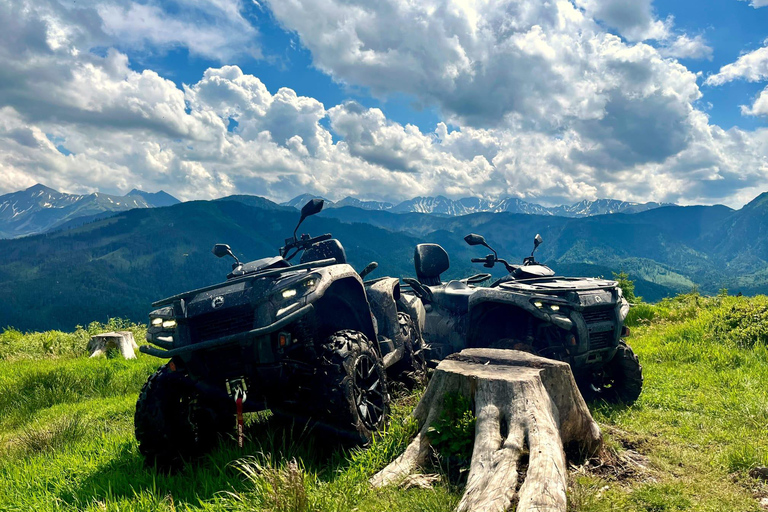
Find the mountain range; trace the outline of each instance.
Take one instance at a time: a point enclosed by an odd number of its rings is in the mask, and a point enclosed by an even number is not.
[[[84,195],[62,193],[43,185],[39,184],[24,190],[0,196],[0,238],[13,238],[73,227],[111,216],[116,212],[137,208],[165,207],[179,203],[178,199],[163,191],[150,193],[135,189],[124,196],[95,193]],[[445,216],[459,216],[483,212],[500,212],[569,217],[581,217],[617,213],[637,213],[664,206],[660,203],[635,203],[610,199],[586,200],[570,205],[547,207],[514,198],[495,200],[471,197],[454,200],[441,196],[431,197],[418,197],[395,204],[387,202],[362,200],[352,197],[347,197],[337,202],[326,200],[326,208],[338,208],[351,207],[372,211],[385,211],[395,213],[426,213]],[[281,204],[287,207],[300,208],[315,195],[303,194]],[[243,201],[272,201],[256,196],[237,196]]]
[[[502,212],[541,215],[569,217],[573,218],[618,213],[636,213],[670,205],[656,202],[641,203],[629,202],[611,199],[584,200],[573,204],[548,207],[510,197],[497,200],[492,200],[474,197],[468,197],[455,200],[440,196],[434,197],[418,197],[395,204],[381,201],[364,201],[351,197],[347,197],[337,202],[330,201],[324,198],[327,208],[340,208],[349,206],[367,210],[386,211],[397,213],[424,213],[448,216],[459,216],[484,212],[498,213]],[[317,197],[310,194],[303,194],[281,204],[299,209],[310,199]]]
[[[99,216],[132,209],[170,206],[180,202],[176,198],[162,191],[150,193],[135,189],[124,196],[120,196],[97,193],[81,195],[62,193],[41,184],[37,184],[25,190],[11,193],[0,196],[0,238],[12,238],[45,232],[65,227],[71,227],[86,220],[95,220]]]
[[[502,256],[515,263],[531,253],[533,235],[540,233],[545,241],[536,253],[537,259],[551,266],[560,275],[611,277],[613,272],[627,271],[636,284],[636,292],[650,302],[697,287],[703,292],[716,293],[722,288],[746,294],[768,293],[768,192],[737,211],[723,206],[665,206],[637,213],[578,217],[482,212],[458,216],[366,209],[350,206],[332,207],[306,220],[300,231],[313,234],[332,233],[345,245],[350,264],[359,270],[374,259],[381,264],[375,275],[413,276],[413,249],[417,243],[434,242],[443,245],[450,255],[451,266],[443,279],[459,278],[487,270],[469,262],[472,257],[485,256],[482,248],[466,246],[462,238],[469,232],[481,233]],[[209,252],[214,243],[228,243],[239,258],[245,261],[277,254],[277,249],[292,232],[298,218],[297,209],[254,196],[232,196],[213,201],[193,201],[165,207],[130,209],[101,219],[34,236],[0,241],[0,288],[6,292],[0,314],[0,326],[13,326],[23,329],[67,328],[116,315],[144,322],[152,300],[223,280],[231,262],[217,259]],[[499,277],[501,269],[491,270]]]

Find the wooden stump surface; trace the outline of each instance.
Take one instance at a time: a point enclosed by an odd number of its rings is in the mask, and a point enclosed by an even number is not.
[[[117,331],[98,334],[91,337],[87,347],[91,357],[95,357],[106,354],[107,350],[111,348],[117,348],[125,359],[136,359],[135,350],[139,349],[134,339],[133,333],[129,331]]]
[[[568,364],[513,350],[489,349],[466,349],[443,360],[438,366],[422,398],[413,413],[421,430],[401,455],[371,479],[372,486],[382,486],[400,482],[425,463],[431,451],[428,429],[442,414],[446,394],[457,393],[463,395],[473,404],[476,418],[475,440],[466,489],[457,509],[461,511],[503,512],[517,501],[517,512],[540,511],[564,512],[566,508],[567,469],[564,446],[573,447],[586,454],[595,454],[602,442],[600,429],[594,421],[578,389]],[[524,482],[518,487],[518,468],[521,457],[526,452],[530,455]]]

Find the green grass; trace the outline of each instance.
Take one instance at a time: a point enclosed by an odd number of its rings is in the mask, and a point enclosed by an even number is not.
[[[408,415],[419,395],[398,398],[389,430],[367,450],[347,451],[329,444],[321,435],[295,427],[250,418],[247,444],[241,452],[231,440],[223,442],[214,452],[175,475],[145,468],[133,437],[132,414],[140,386],[159,364],[157,359],[142,355],[132,362],[114,358],[87,359],[84,348],[89,330],[135,328],[137,339],[143,339],[141,328],[115,323],[111,326],[90,326],[75,333],[0,333],[0,510],[226,511],[233,510],[308,511],[448,511],[457,505],[462,487],[445,481],[430,489],[371,489],[366,480],[400,452],[416,429]],[[654,305],[639,305],[632,310],[629,322],[633,333],[630,342],[644,365],[645,387],[640,400],[632,407],[589,404],[594,416],[603,428],[608,449],[601,468],[594,469],[595,463],[571,471],[570,506],[573,511],[759,511],[758,498],[768,495],[768,485],[747,476],[753,466],[768,464],[768,352],[765,334],[768,330],[768,298],[704,297],[692,293]],[[645,467],[616,463],[638,451]]]

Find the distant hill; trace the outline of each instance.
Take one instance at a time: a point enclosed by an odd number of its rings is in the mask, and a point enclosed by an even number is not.
[[[483,234],[494,248],[514,263],[531,253],[533,235],[540,233],[545,240],[536,258],[552,266],[558,274],[611,277],[612,272],[627,271],[637,284],[637,293],[651,302],[698,286],[704,292],[715,293],[722,287],[747,294],[768,292],[768,196],[762,196],[737,212],[724,206],[662,207],[639,213],[578,217],[481,212],[463,216],[392,212],[349,207],[331,208],[307,220],[300,231],[313,234],[332,233],[344,243],[351,265],[360,270],[373,259],[381,264],[375,275],[413,276],[413,248],[421,242],[441,243],[449,253],[451,266],[444,279],[464,277],[486,269],[470,263],[470,258],[484,255],[487,250],[467,246],[462,239],[469,231]],[[230,268],[228,263],[209,254],[214,243],[228,243],[242,261],[276,254],[284,239],[291,234],[298,218],[297,210],[252,196],[233,196],[214,201],[193,201],[168,207],[131,209],[64,230],[12,240],[0,240],[0,288],[6,292],[0,314],[0,325],[29,329],[67,328],[116,315],[144,322],[152,300],[222,280]],[[492,272],[500,277],[501,268]]]
[[[395,204],[379,201],[365,201],[349,197],[335,203],[326,199],[326,208],[340,208],[349,206],[367,210],[388,211],[395,213],[424,213],[448,216],[459,216],[483,212],[498,213],[502,212],[569,217],[582,217],[618,213],[637,213],[667,205],[660,203],[635,203],[610,199],[586,200],[570,205],[546,207],[516,198],[504,198],[497,201],[474,197],[463,198],[455,200],[440,196],[435,197],[418,197]],[[281,204],[285,206],[300,208],[309,200],[317,196],[303,194]]]
[[[62,193],[41,184],[37,184],[25,190],[0,196],[0,238],[12,238],[41,233],[62,227],[79,218],[97,218],[106,213],[124,211],[136,208],[147,208],[169,206],[179,202],[176,198],[162,191],[155,193],[149,193],[134,189],[125,196],[119,196],[97,193],[81,195]]]

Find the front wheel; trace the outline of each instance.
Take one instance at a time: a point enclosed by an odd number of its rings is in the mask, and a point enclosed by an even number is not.
[[[324,344],[320,372],[322,381],[318,399],[324,403],[323,411],[324,420],[352,436],[357,442],[366,443],[372,439],[374,433],[384,426],[389,409],[389,398],[386,374],[381,359],[363,333],[350,330],[335,332]]]
[[[633,404],[639,397],[642,390],[643,382],[642,367],[637,356],[625,342],[621,340],[614,356],[604,367],[602,377],[593,384],[598,396],[610,402],[621,402],[627,404]]]
[[[221,410],[216,410],[202,406],[196,390],[186,382],[183,376],[172,371],[168,365],[164,365],[148,379],[141,391],[138,399],[134,418],[135,434],[141,453],[149,465],[156,464],[161,467],[173,468],[185,459],[201,454],[213,447],[218,434],[225,432],[227,428],[231,428],[233,416]]]

